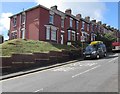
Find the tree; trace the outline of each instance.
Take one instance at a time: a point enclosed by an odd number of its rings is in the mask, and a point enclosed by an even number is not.
[[[99,41],[103,41],[103,42],[106,46],[107,50],[110,51],[112,50],[112,42],[116,41],[117,39],[114,35],[113,37],[113,33],[106,33],[103,35],[102,35],[98,33],[97,34],[96,40]]]
[[[106,39],[112,42],[116,41],[117,39],[117,37],[113,35],[115,34],[112,32],[110,33],[105,33],[104,36]]]

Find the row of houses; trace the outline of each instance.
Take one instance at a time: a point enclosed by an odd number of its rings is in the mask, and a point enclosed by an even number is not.
[[[12,39],[20,38],[30,40],[36,40],[52,42],[62,44],[67,44],[73,41],[90,42],[96,40],[97,34],[98,32],[101,36],[105,33],[112,32],[114,32],[114,36],[116,36],[117,38],[119,30],[109,27],[111,26],[106,26],[106,24],[102,24],[102,21],[96,22],[96,20],[90,20],[90,17],[88,16],[84,18],[82,18],[81,14],[73,15],[71,9],[66,9],[65,13],[57,9],[57,6],[52,6],[50,9],[45,7],[41,5],[37,5],[37,6],[31,8],[23,11],[10,17],[10,29],[8,33],[10,41]]]

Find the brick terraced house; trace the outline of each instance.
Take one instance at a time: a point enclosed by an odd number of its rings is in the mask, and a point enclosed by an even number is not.
[[[94,41],[97,36],[96,35],[97,32],[101,34],[105,33],[106,32],[110,32],[111,30],[106,27],[106,25],[102,25],[101,21],[97,22],[94,20],[90,21],[90,17],[89,16],[84,18],[84,20],[81,15],[82,14],[78,14],[75,16],[73,15],[71,9],[66,9],[66,11],[64,12],[58,10],[56,5],[50,8],[50,9],[45,7],[41,5],[38,5],[34,7],[23,11],[10,17],[10,29],[8,34],[10,40],[13,39],[20,38],[30,40],[37,40],[44,41],[53,42],[61,44],[67,44],[73,41],[89,42]],[[107,28],[107,30],[105,29]]]

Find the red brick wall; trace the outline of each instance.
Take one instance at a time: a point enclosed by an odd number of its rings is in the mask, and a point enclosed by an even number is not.
[[[85,27],[84,28],[86,33],[87,31],[87,23],[85,21]]]
[[[43,25],[47,25],[49,22],[49,10],[48,10],[41,8],[40,8],[39,12],[40,10],[40,18],[39,19],[40,23],[39,30],[40,28],[39,40],[46,40],[46,27]]]
[[[64,26],[65,30],[64,36],[65,35],[64,39],[65,43],[66,43],[68,39],[68,36],[67,31],[68,33],[67,29],[69,28],[70,24],[70,17],[67,16],[64,22],[65,22]],[[66,23],[67,23],[67,24],[66,25]]]
[[[81,30],[82,26],[82,21],[80,19],[80,25],[79,23],[80,27],[79,29],[80,31],[80,36],[82,36]]]
[[[76,29],[76,21],[77,20],[73,19],[72,23],[72,27],[75,31]]]
[[[58,43],[62,42],[61,41],[61,16],[60,16],[56,14],[54,16],[54,25],[60,29],[57,31],[57,35]]]
[[[38,8],[31,10],[26,13],[26,38],[28,39],[35,40],[39,40],[39,23],[40,25],[39,21],[39,17],[40,11],[39,13],[39,8]]]

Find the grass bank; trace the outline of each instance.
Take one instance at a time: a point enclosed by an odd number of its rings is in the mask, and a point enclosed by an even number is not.
[[[57,44],[53,44],[48,42],[41,41],[27,40],[17,39],[13,39],[15,40],[10,40],[5,42],[1,44],[0,45],[0,49],[2,52],[2,56],[11,56],[13,52],[14,53],[27,53],[40,52],[44,52],[46,53],[50,51],[56,51],[69,50],[73,50],[74,48],[70,46]]]

